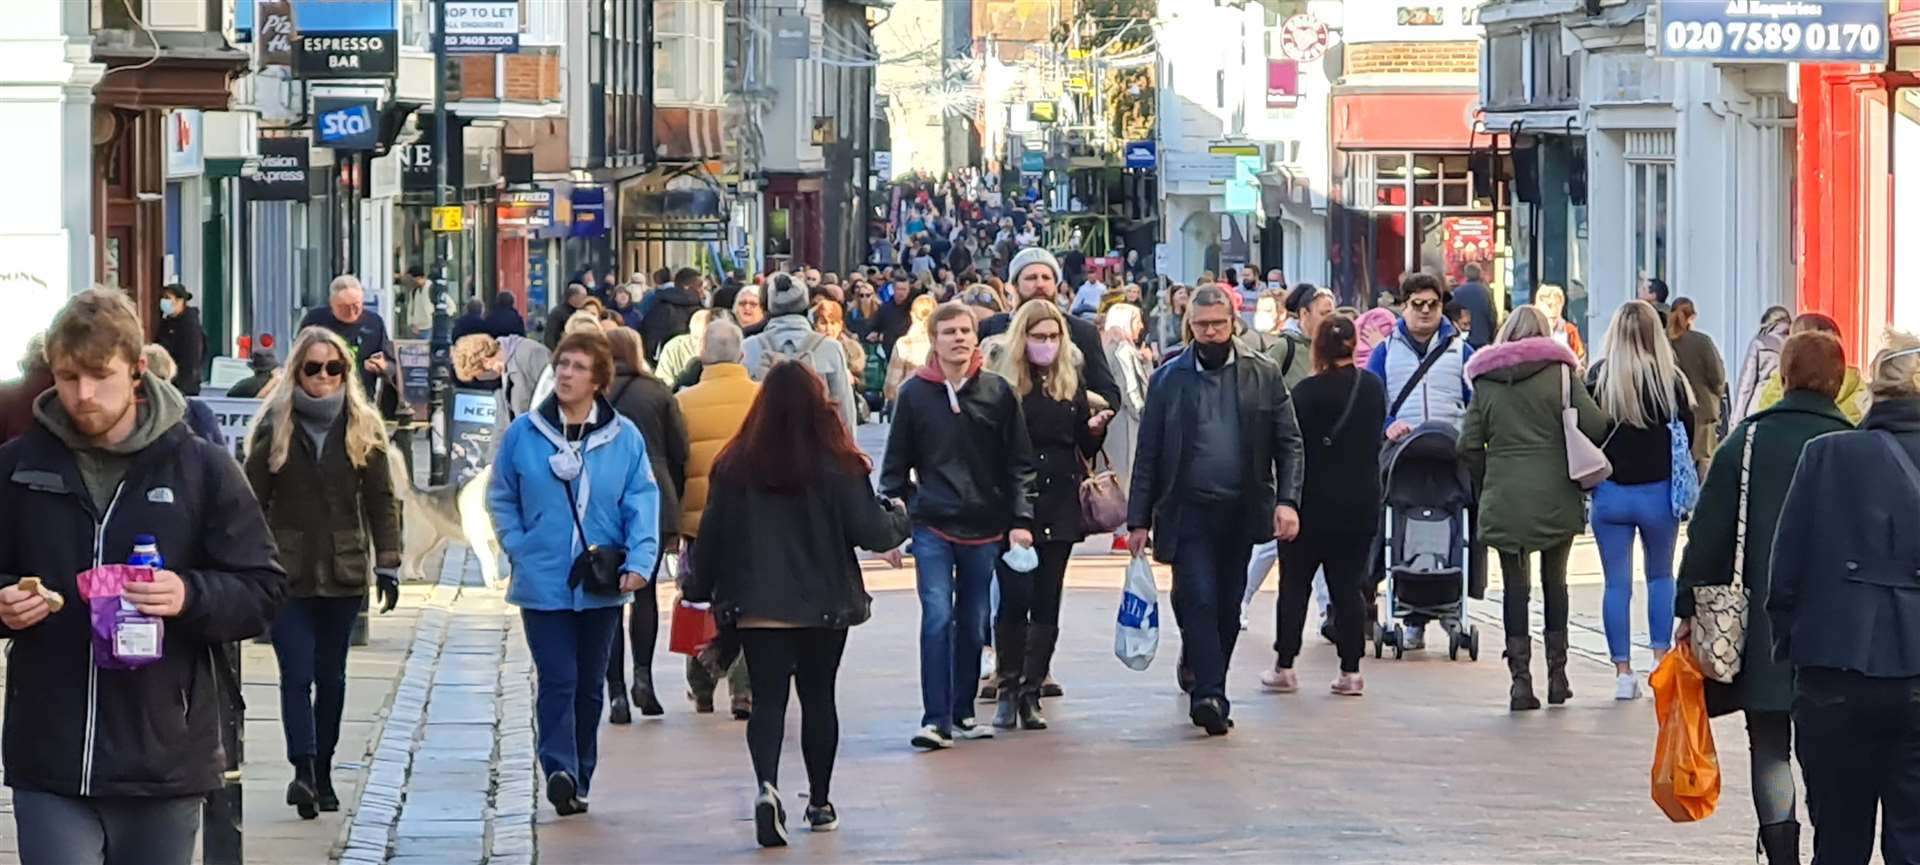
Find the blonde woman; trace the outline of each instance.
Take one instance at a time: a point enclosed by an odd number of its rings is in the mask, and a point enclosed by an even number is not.
[[[1018,308],[1006,334],[1005,349],[992,371],[1006,379],[1020,401],[1036,467],[1031,528],[1038,565],[1025,573],[1012,569],[1003,558],[995,561],[1001,596],[995,627],[998,709],[993,724],[999,728],[1047,729],[1039,702],[1059,633],[1059,616],[1065,571],[1074,545],[1084,538],[1078,492],[1087,462],[1100,452],[1107,425],[1116,414],[1110,410],[1094,411],[1080,370],[1083,360],[1069,338],[1065,314],[1049,299],[1034,299]]]
[[[1672,643],[1674,599],[1674,553],[1679,524],[1672,501],[1673,455],[1676,446],[1690,452],[1690,432],[1695,425],[1690,386],[1677,365],[1657,312],[1647,302],[1630,301],[1616,312],[1605,338],[1605,359],[1596,369],[1595,399],[1611,422],[1603,447],[1612,467],[1612,476],[1593,491],[1590,520],[1601,557],[1605,581],[1603,621],[1610,654],[1616,668],[1616,700],[1635,700],[1641,692],[1631,665],[1632,629],[1630,624],[1634,538],[1640,535],[1646,580],[1648,631],[1656,656],[1663,656]],[[1673,442],[1675,434],[1687,439]]]
[[[351,631],[372,582],[377,582],[382,613],[397,605],[401,541],[399,511],[392,484],[383,421],[365,393],[346,342],[329,330],[311,326],[296,335],[283,376],[269,389],[250,438],[244,469],[276,540],[287,575],[287,601],[270,628],[279,671],[282,726],[294,775],[286,799],[305,820],[340,808],[330,775],[345,700],[347,656]]]
[[[1558,285],[1544,284],[1535,290],[1533,305],[1548,317],[1552,339],[1569,349],[1580,363],[1585,363],[1587,355],[1585,346],[1578,328],[1572,323],[1564,320],[1563,315],[1567,300],[1566,292]]]
[[[658,349],[658,360],[653,369],[656,377],[671,388],[675,387],[681,375],[691,366],[698,362],[706,329],[713,315],[712,311],[704,308],[691,313],[688,332],[674,336]]]
[[[894,343],[888,362],[888,370],[883,389],[886,402],[891,406],[901,384],[926,363],[931,344],[927,323],[938,302],[929,294],[921,294],[913,300],[910,309],[910,324],[906,333]]]
[[[1124,302],[1109,309],[1104,320],[1103,342],[1121,397],[1120,405],[1115,407],[1115,416],[1109,427],[1103,449],[1111,469],[1117,476],[1123,489],[1130,489],[1135,448],[1151,370],[1140,350],[1139,342],[1146,326],[1139,307]],[[1117,553],[1125,550],[1125,533],[1123,527],[1115,532],[1112,548]]]

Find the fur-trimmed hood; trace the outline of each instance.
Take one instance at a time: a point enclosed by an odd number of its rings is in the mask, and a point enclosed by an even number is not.
[[[1548,365],[1561,364],[1573,369],[1578,369],[1578,360],[1569,349],[1550,337],[1537,337],[1492,345],[1474,353],[1466,365],[1465,371],[1469,380],[1476,380],[1484,376],[1491,376],[1500,381],[1518,381],[1532,376]]]

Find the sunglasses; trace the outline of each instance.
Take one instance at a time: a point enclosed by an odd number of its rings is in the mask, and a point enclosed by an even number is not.
[[[308,377],[314,377],[319,375],[324,371],[328,377],[339,377],[343,376],[347,368],[343,361],[334,360],[325,362],[310,361],[303,364],[302,369],[303,374]]]
[[[1421,300],[1411,301],[1409,305],[1411,309],[1421,312],[1431,312],[1440,309],[1443,305],[1437,300],[1430,300]]]

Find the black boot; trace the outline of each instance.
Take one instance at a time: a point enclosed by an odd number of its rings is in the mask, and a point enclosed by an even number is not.
[[[1759,847],[1765,858],[1767,865],[1800,865],[1800,826],[1795,820],[1759,826],[1758,839]]]
[[[1548,703],[1552,705],[1561,705],[1568,701],[1573,694],[1566,672],[1568,657],[1568,633],[1564,631],[1553,632],[1545,632],[1545,652],[1549,679],[1548,688]]]
[[[1512,682],[1510,692],[1510,711],[1538,710],[1541,705],[1533,690],[1530,670],[1531,650],[1531,637],[1523,636],[1508,636],[1505,654]]]
[[[1021,689],[1017,699],[1019,724],[1022,730],[1044,730],[1049,727],[1041,709],[1041,688],[1035,684],[1029,684]]]
[[[333,785],[331,774],[333,763],[332,754],[322,754],[315,757],[315,775],[314,780],[317,807],[320,812],[339,812],[340,802]]]
[[[317,818],[318,813],[315,781],[314,760],[310,757],[293,759],[294,777],[287,788],[286,803],[294,807],[301,818],[310,820]]]
[[[618,725],[626,725],[632,722],[631,704],[628,702],[626,685],[623,672],[624,666],[624,639],[616,639],[606,675],[606,682],[608,705],[608,723]]]
[[[1051,661],[1056,648],[1059,631],[1057,625],[1042,625],[1034,624],[1028,629],[1024,675],[1024,680],[1035,687],[1039,697],[1049,696],[1048,684],[1051,678]]]
[[[1032,628],[1025,623],[1008,619],[996,623],[996,671],[991,683],[995,690],[996,712],[992,723],[998,729],[1013,729],[1018,723],[1017,707],[1019,694],[1023,685],[1023,671],[1028,665],[1029,651]]]
[[[651,666],[635,667],[633,674],[633,683],[631,691],[631,706],[638,708],[644,717],[657,717],[664,714],[664,708],[657,698],[654,688]]]

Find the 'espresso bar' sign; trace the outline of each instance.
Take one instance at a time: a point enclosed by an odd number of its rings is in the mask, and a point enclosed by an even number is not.
[[[295,73],[297,77],[309,79],[379,79],[395,77],[397,66],[397,33],[393,31],[353,31],[334,33],[301,33],[296,40]]]

